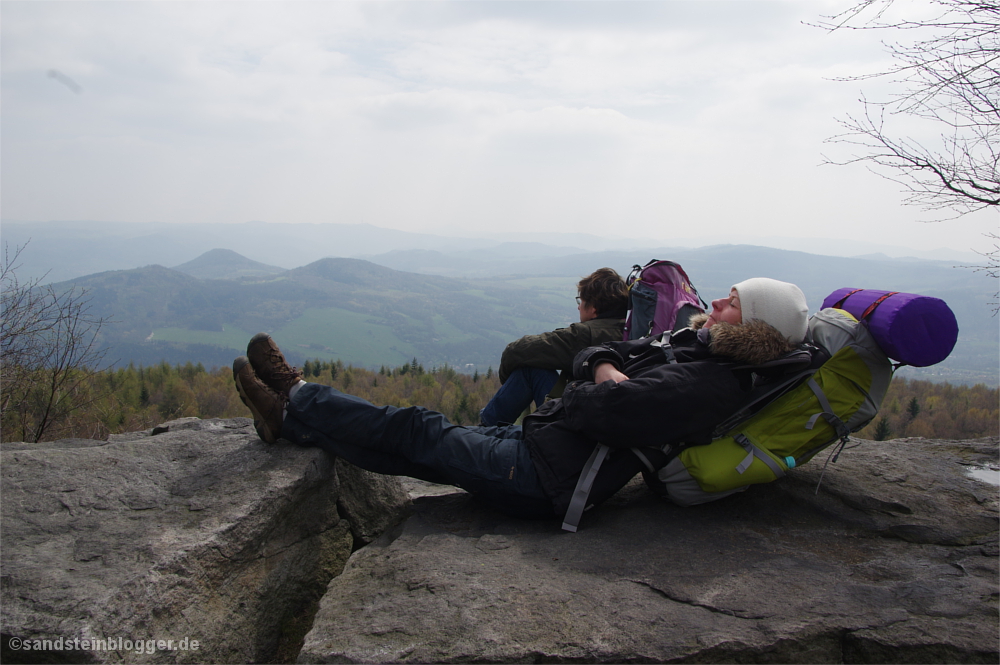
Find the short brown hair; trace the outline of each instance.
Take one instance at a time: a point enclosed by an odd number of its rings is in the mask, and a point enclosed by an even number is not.
[[[605,267],[597,270],[590,275],[580,280],[578,284],[578,292],[581,300],[594,308],[599,315],[612,316],[619,313],[624,317],[628,307],[628,293],[626,285],[622,278],[615,270]]]

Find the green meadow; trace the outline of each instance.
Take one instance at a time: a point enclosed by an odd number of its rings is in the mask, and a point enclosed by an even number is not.
[[[362,366],[377,366],[383,364],[400,364],[409,361],[418,354],[416,348],[398,338],[390,326],[372,322],[370,315],[333,307],[308,309],[301,316],[272,332],[276,339],[280,339],[283,346],[291,347],[305,357],[332,360],[339,359]]]
[[[174,327],[166,327],[154,329],[148,341],[155,342],[168,342],[188,344],[202,344],[238,350],[243,350],[252,336],[259,331],[249,332],[231,324],[224,324],[221,331],[212,331],[196,330]]]

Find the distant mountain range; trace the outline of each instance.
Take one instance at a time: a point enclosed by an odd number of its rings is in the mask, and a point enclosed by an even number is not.
[[[22,255],[22,278],[44,277],[46,282],[59,282],[103,271],[135,268],[150,265],[179,266],[194,260],[210,248],[228,249],[263,265],[292,269],[328,257],[364,258],[405,270],[460,277],[519,274],[533,274],[550,259],[601,252],[623,252],[632,256],[665,255],[711,244],[718,241],[678,238],[671,246],[654,249],[648,239],[627,237],[618,229],[610,229],[611,238],[579,233],[504,233],[501,228],[491,237],[476,238],[405,232],[362,224],[286,224],[255,222],[240,224],[192,224],[88,222],[84,221],[21,223],[3,221],[3,242],[13,248],[29,243]],[[921,253],[896,247],[868,244],[855,239],[755,238],[728,239],[727,242],[774,247],[817,254],[843,256],[880,254],[888,256],[918,256],[924,260],[946,260],[950,265],[963,260],[974,263],[980,260],[974,253],[945,250]],[[443,263],[435,252],[447,257]],[[629,264],[643,259],[634,257]],[[625,233],[639,231],[626,228]]]
[[[814,312],[827,294],[841,287],[876,288],[919,293],[943,298],[955,312],[960,326],[960,340],[950,359],[929,369],[903,368],[904,375],[953,382],[999,384],[1000,330],[988,304],[996,284],[978,273],[939,262],[839,258],[751,246],[727,245],[696,249],[598,252],[532,256],[537,247],[512,244],[495,252],[403,250],[373,256],[371,261],[347,258],[326,258],[289,270],[251,260],[231,250],[214,249],[171,269],[159,265],[98,273],[55,285],[59,288],[87,288],[94,311],[113,320],[104,330],[102,341],[120,363],[194,362],[225,366],[243,351],[251,335],[262,330],[273,334],[295,363],[310,358],[336,359],[368,367],[399,365],[415,357],[427,366],[446,364],[463,369],[497,367],[503,347],[514,338],[567,325],[575,319],[575,282],[599,266],[612,266],[624,275],[634,263],[666,257],[682,263],[707,301],[726,293],[731,285],[749,276],[767,276],[800,284]],[[487,276],[453,278],[465,270],[475,270]]]

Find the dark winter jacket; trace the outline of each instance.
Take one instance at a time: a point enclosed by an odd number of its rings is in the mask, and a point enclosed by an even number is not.
[[[571,374],[575,355],[584,349],[610,341],[621,340],[623,335],[624,317],[619,313],[605,317],[600,317],[584,322],[574,323],[567,327],[536,335],[528,335],[508,344],[502,355],[498,373],[501,383],[505,382],[512,372],[518,368],[529,367],[561,371]]]
[[[715,426],[744,406],[750,389],[761,380],[754,367],[778,358],[796,349],[776,329],[759,320],[736,326],[720,323],[710,329],[699,329],[706,317],[699,318],[694,327],[674,333],[669,343],[677,362],[671,364],[655,337],[588,348],[576,356],[573,375],[582,379],[568,385],[562,398],[549,402],[524,420],[524,435],[543,486],[559,517],[565,513],[581,470],[598,442],[613,448],[598,475],[591,493],[591,503],[597,504],[613,494],[645,467],[630,448],[669,445],[678,448],[710,442]],[[630,378],[626,381],[593,383],[593,369],[600,361],[609,361]],[[668,453],[660,453],[654,463],[665,463]]]

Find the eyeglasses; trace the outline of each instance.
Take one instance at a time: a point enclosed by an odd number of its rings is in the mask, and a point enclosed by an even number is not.
[[[575,299],[578,306],[583,304],[581,303],[583,302],[580,296],[577,296]]]

